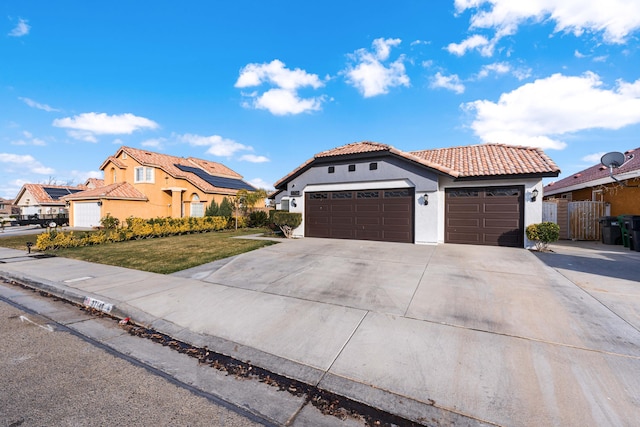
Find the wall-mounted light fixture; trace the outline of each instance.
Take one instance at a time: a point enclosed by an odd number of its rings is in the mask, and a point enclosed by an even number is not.
[[[531,202],[535,202],[539,193],[537,189],[534,189],[531,194]]]
[[[102,206],[103,202],[102,204],[102,201],[98,201],[97,204],[98,206]]]
[[[427,206],[429,202],[428,199],[428,195],[426,194],[424,194],[423,199],[423,205]]]
[[[297,208],[297,204],[295,200],[296,199],[291,199],[291,203],[290,201],[291,206],[295,208],[296,206]]]

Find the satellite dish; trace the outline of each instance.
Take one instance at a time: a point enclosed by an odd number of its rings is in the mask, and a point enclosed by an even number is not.
[[[613,168],[617,168],[623,165],[626,159],[625,154],[618,152],[609,152],[601,157],[601,164],[611,169]]]

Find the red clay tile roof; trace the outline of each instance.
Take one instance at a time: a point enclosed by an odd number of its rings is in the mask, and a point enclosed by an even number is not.
[[[94,188],[101,187],[105,185],[105,183],[103,179],[95,178],[90,178],[85,182],[85,186],[89,188]]]
[[[217,187],[207,182],[195,174],[181,170],[176,165],[200,168],[210,175],[241,180],[242,176],[229,168],[219,163],[191,157],[187,158],[152,152],[124,146],[119,149],[117,156],[122,151],[142,165],[159,168],[172,177],[189,181],[198,188],[207,193],[212,193],[235,194],[237,190]],[[104,169],[109,161],[115,160],[114,164],[118,165],[119,161],[113,156],[106,160],[100,168]]]
[[[21,195],[27,190],[35,199],[31,204],[44,205],[57,205],[64,206],[64,202],[59,199],[54,199],[46,192],[44,188],[66,189],[74,191],[86,189],[85,185],[71,186],[67,186],[43,184],[24,184],[15,200],[20,199]]]
[[[62,197],[61,199],[68,200],[105,199],[147,200],[148,200],[145,194],[136,189],[133,185],[127,182],[121,182],[100,187],[90,189],[70,195]]]
[[[597,164],[579,172],[547,185],[543,189],[543,195],[549,195],[556,194],[564,189],[571,187],[575,189],[590,187],[593,181],[610,178],[610,173],[609,169],[601,164]],[[636,171],[640,171],[640,148],[635,148],[624,153],[628,160],[620,167],[613,170],[614,176]],[[578,188],[573,187],[578,185]]]
[[[308,160],[275,184],[275,189],[280,186],[309,166],[315,159],[366,153],[387,152],[417,163],[455,178],[464,177],[478,177],[512,175],[541,174],[557,174],[561,170],[541,149],[535,148],[497,144],[486,144],[409,152],[404,152],[386,144],[366,141],[349,144],[316,154],[313,159]]]
[[[434,163],[447,166],[458,173],[458,177],[482,177],[491,176],[559,173],[561,169],[540,149],[531,147],[513,146],[502,144],[482,144],[476,145],[427,150],[411,152],[415,156]]]

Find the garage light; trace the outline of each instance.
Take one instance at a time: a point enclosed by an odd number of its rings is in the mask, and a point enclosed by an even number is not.
[[[295,199],[291,199],[291,203],[290,203],[292,207],[296,207],[297,205]]]
[[[539,193],[537,189],[534,189],[531,194],[531,201],[534,202],[535,202],[537,197]]]
[[[426,193],[423,197],[423,205],[426,205],[424,206],[428,205],[428,196]]]

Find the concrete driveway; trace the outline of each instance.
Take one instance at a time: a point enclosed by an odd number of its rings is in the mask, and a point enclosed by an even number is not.
[[[633,269],[635,261],[601,277],[597,271],[584,272],[574,266],[576,255],[559,251],[538,256],[524,249],[456,245],[416,246],[381,242],[305,239],[290,241],[168,276],[54,258],[0,265],[0,271],[114,303],[124,313],[149,322],[158,330],[419,422],[440,425],[634,425],[640,419],[640,289]],[[614,258],[585,249],[594,259],[582,260],[592,266],[596,257]]]
[[[492,423],[510,425],[630,425],[640,417],[640,311],[640,284],[629,277],[639,280],[640,253],[618,252],[628,262],[600,277],[597,271],[583,274],[578,266],[572,275],[550,268],[572,256],[565,252],[542,254],[540,261],[533,253],[521,249],[459,245],[420,246],[373,242],[306,239],[273,246],[235,258],[218,270],[216,265],[179,273],[207,282],[286,297],[334,305],[346,310],[358,309],[353,319],[345,314],[339,322],[354,334],[339,341],[343,346],[317,366],[327,371],[320,384],[341,389],[345,378],[422,402],[433,402],[438,407]],[[585,274],[597,275],[598,289],[571,282]],[[372,399],[364,388],[350,397]],[[292,315],[287,321],[295,324],[301,320]],[[593,258],[584,264],[593,265]]]

